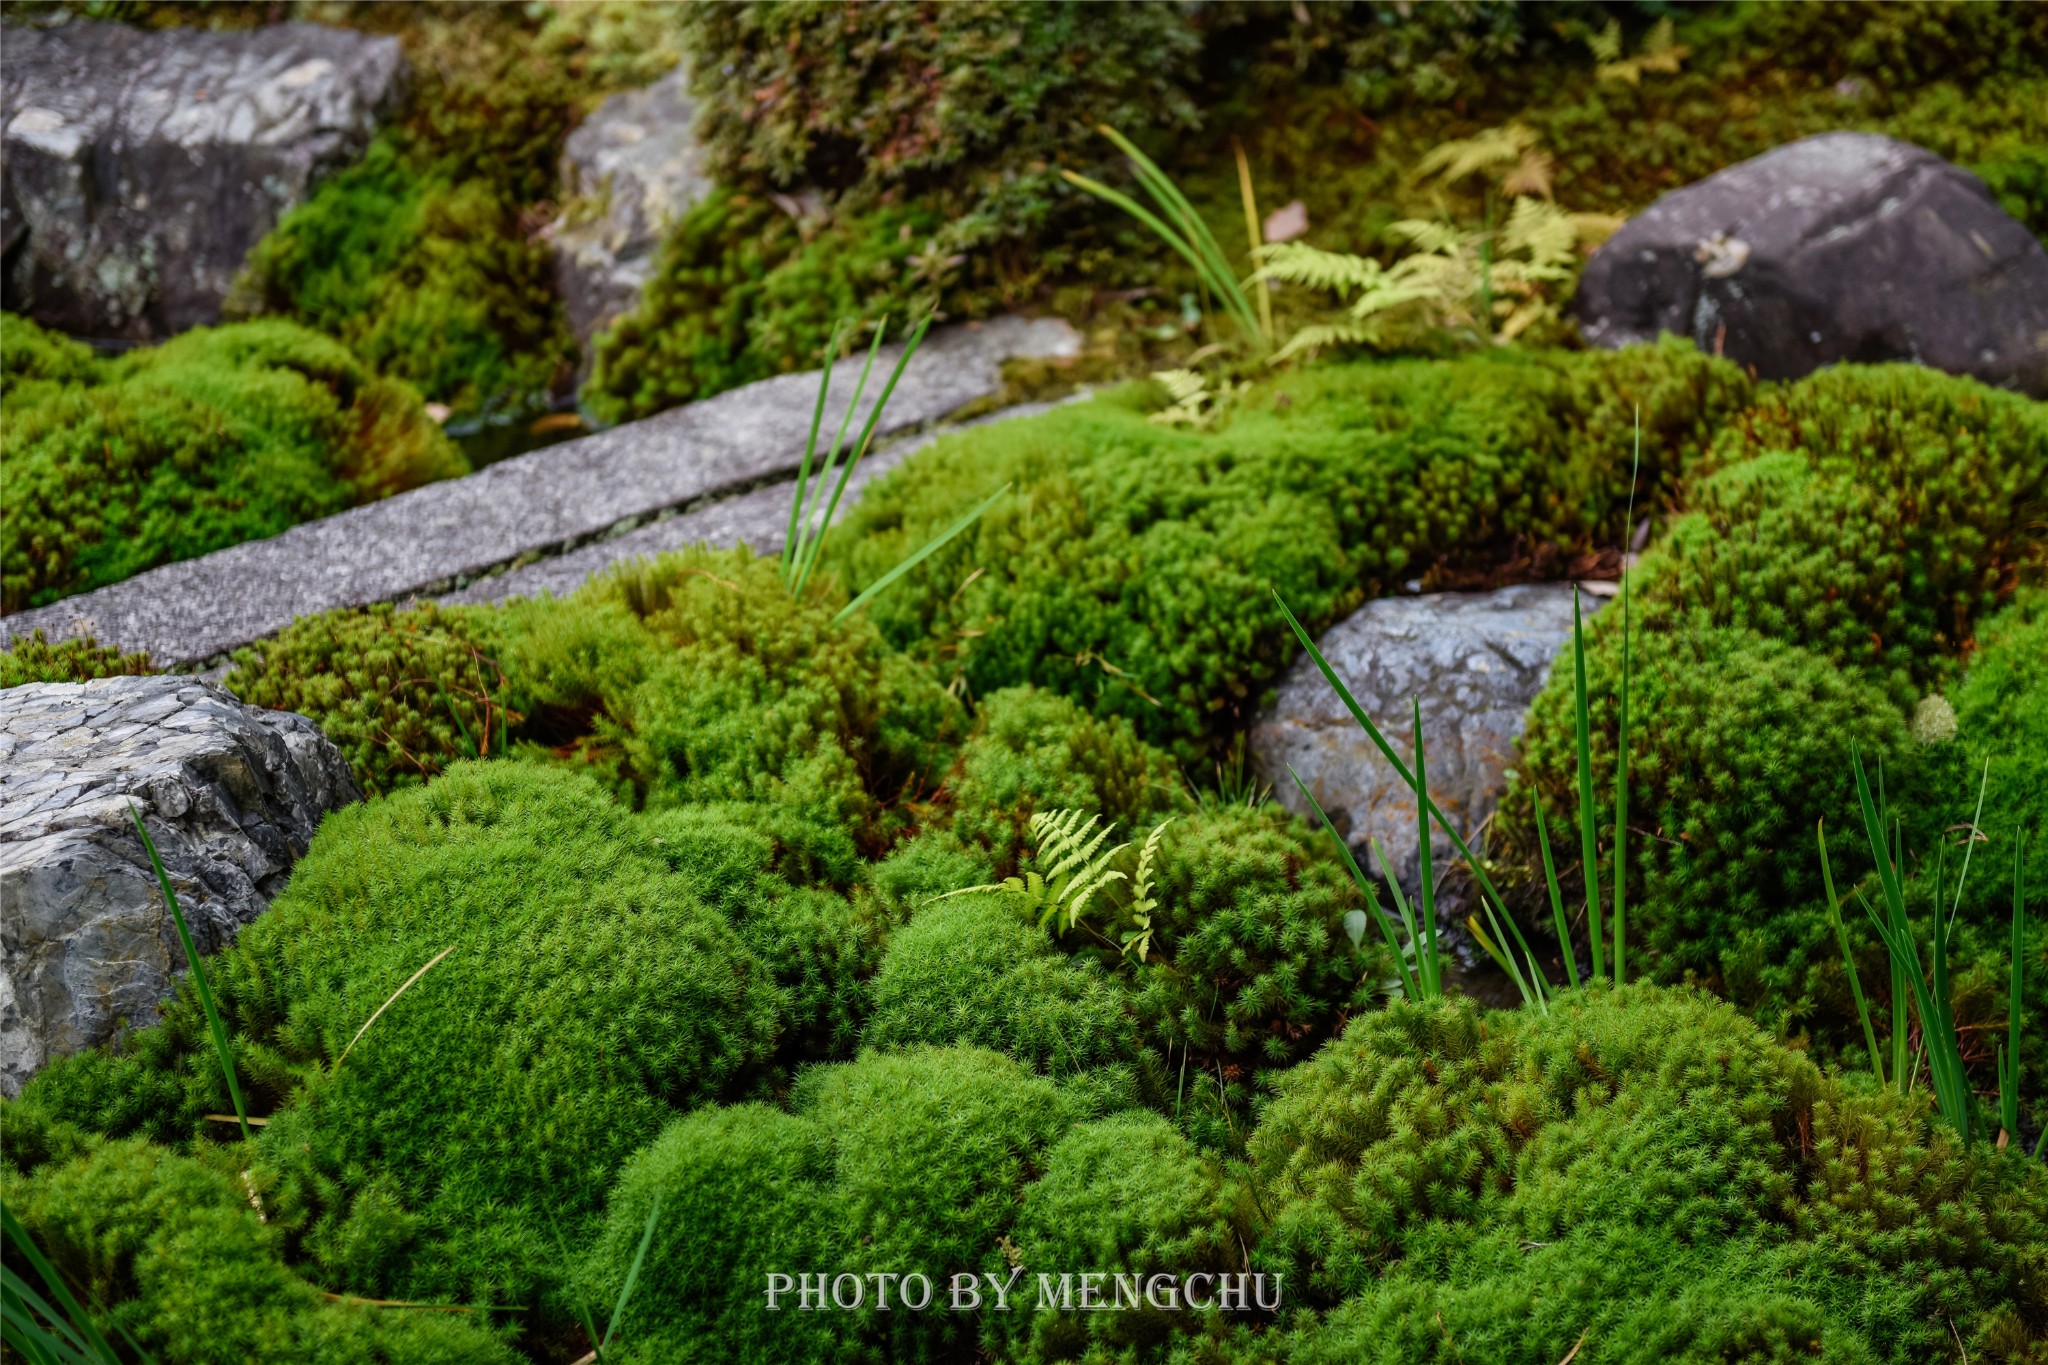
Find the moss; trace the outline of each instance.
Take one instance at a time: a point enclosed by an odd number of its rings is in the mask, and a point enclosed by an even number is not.
[[[1692,993],[1641,986],[1561,997],[1548,1011],[1481,1016],[1467,1004],[1425,1009],[1405,1004],[1355,1022],[1344,1038],[1282,1081],[1251,1146],[1274,1224],[1253,1258],[1286,1280],[1295,1301],[1334,1309],[1292,1335],[1292,1359],[1396,1361],[1439,1358],[1447,1342],[1471,1356],[1560,1359],[1580,1339],[1612,1358],[1921,1360],[2027,1330],[2012,1315],[2032,1315],[2048,1190],[2038,1166],[1983,1145],[1967,1149],[1917,1101],[1829,1079],[1727,1007]]]
[[[124,652],[115,647],[102,645],[91,635],[50,642],[39,627],[28,635],[15,637],[0,652],[0,690],[29,683],[55,682],[76,683],[104,677],[145,675],[153,671],[146,652]]]
[[[515,1361],[516,1355],[466,1315],[396,1312],[326,1298],[285,1264],[285,1238],[265,1221],[227,1162],[181,1156],[136,1140],[97,1144],[71,1161],[42,1168],[32,1179],[4,1179],[8,1206],[74,1290],[113,1327],[160,1360],[289,1359],[315,1365],[389,1362],[393,1365],[450,1365]]]
[[[864,1047],[883,1051],[920,1046],[979,1046],[1005,1053],[1056,1079],[1101,1066],[1133,1067],[1138,1060],[1137,1029],[1126,1009],[1124,985],[1089,962],[1077,962],[1057,953],[1045,933],[1022,919],[1004,896],[983,894],[928,904],[893,935],[872,986],[874,1013],[863,1035]]]
[[[792,843],[809,843],[840,884],[854,879],[855,839],[872,848],[901,822],[891,806],[937,783],[961,723],[958,706],[921,666],[890,649],[864,620],[832,624],[840,599],[822,592],[794,602],[771,561],[739,551],[695,549],[621,567],[570,595],[487,609],[420,607],[345,610],[303,619],[272,640],[240,652],[228,685],[246,700],[306,713],[321,723],[372,790],[387,790],[428,777],[459,757],[509,750],[586,765],[638,805],[736,801],[779,809]]]
[[[1950,684],[1977,621],[2048,562],[2037,511],[2048,498],[2048,421],[2038,403],[1916,367],[1838,367],[1765,393],[1729,426],[1680,492],[1688,511],[1646,557],[1633,583],[1634,670],[1631,705],[1631,882],[1642,890],[1630,918],[1656,950],[1655,971],[1719,981],[1745,1003],[1786,1024],[1801,1018],[1810,973],[1836,956],[1823,916],[1815,822],[1827,821],[1839,855],[1863,866],[1848,750],[1855,743],[1874,773],[1882,763],[1891,804],[1904,818],[1915,861],[1930,857],[1941,831],[1972,816],[1977,764],[1988,749],[2026,751],[2018,770],[2033,764],[2027,730],[1972,715],[1973,743],[1949,751],[1909,741],[1908,719],[1921,697]],[[1531,789],[1557,820],[1577,808],[1570,677],[1560,671],[1532,707],[1515,780],[1494,833],[1525,871],[1534,867]],[[1622,614],[1604,611],[1591,627],[1596,793],[1611,793]],[[1999,782],[1985,820],[2009,831],[2008,801],[2023,788]]]
[[[280,532],[298,523],[466,470],[466,464],[405,385],[377,377],[340,344],[278,321],[191,331],[162,345],[95,362],[22,319],[8,316],[0,494],[10,510],[0,540],[1,591],[7,611],[36,606],[164,564]]]
[[[610,1200],[607,1225],[580,1278],[582,1297],[598,1305],[615,1302],[657,1194],[663,1207],[640,1279],[618,1328],[628,1360],[921,1360],[951,1358],[974,1344],[982,1315],[942,1311],[951,1274],[1009,1273],[999,1242],[1017,1220],[1019,1197],[1071,1120],[1058,1090],[1005,1057],[974,1049],[917,1049],[814,1070],[798,1085],[789,1114],[758,1106],[704,1112],[679,1120],[628,1166]],[[770,1273],[925,1274],[936,1286],[931,1312],[876,1311],[871,1287],[867,1307],[855,1312],[800,1313],[793,1294],[775,1314],[764,1310],[762,1294]]]
[[[1205,745],[1247,722],[1295,648],[1269,594],[1277,590],[1313,629],[1409,578],[1493,568],[1509,557],[1561,567],[1590,544],[1618,541],[1627,498],[1630,412],[1640,402],[1645,422],[1644,499],[1705,446],[1710,431],[1747,393],[1739,374],[1679,343],[1619,352],[1324,367],[1260,385],[1222,431],[1169,430],[1116,403],[1101,401],[942,440],[869,489],[826,553],[853,589],[864,586],[1005,481],[1016,490],[869,609],[890,638],[954,669],[978,695],[1027,682],[1086,701],[1097,715],[1125,717],[1141,737],[1169,746],[1177,759],[1207,768]]]

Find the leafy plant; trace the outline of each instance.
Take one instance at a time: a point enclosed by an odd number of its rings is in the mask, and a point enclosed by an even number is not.
[[[1152,913],[1158,906],[1152,873],[1154,859],[1169,818],[1155,827],[1143,845],[1135,871],[1131,879],[1131,898],[1126,910],[1133,922],[1133,928],[1122,935],[1123,952],[1127,955],[1135,952],[1141,964],[1148,958],[1153,935]]]
[[[1206,377],[1194,370],[1182,368],[1155,372],[1150,377],[1166,390],[1170,401],[1169,406],[1149,415],[1149,420],[1157,424],[1203,430],[1212,426],[1224,410],[1229,401],[1247,386],[1226,384],[1216,390],[1210,390]]]
[[[1624,58],[1621,26],[1618,19],[1611,20],[1604,30],[1586,39],[1599,64],[1597,74],[1599,80],[1621,82],[1633,86],[1639,85],[1645,73],[1677,74],[1690,49],[1676,42],[1673,20],[1668,16],[1659,20],[1643,37],[1636,56]]]
[[[12,1269],[0,1264],[0,1339],[30,1365],[120,1365],[121,1358],[61,1276],[8,1206],[0,1203],[0,1225],[8,1251],[25,1259],[41,1280],[48,1298]],[[146,1365],[154,1358],[137,1348],[137,1358]]]
[[[1243,339],[1255,353],[1270,349],[1271,338],[1211,230],[1169,177],[1127,138],[1106,125],[1099,129],[1129,160],[1144,190],[1165,215],[1164,219],[1115,189],[1073,171],[1061,171],[1067,182],[1122,210],[1146,226],[1194,269],[1203,287],[1230,316]],[[1255,251],[1259,245],[1255,237],[1252,245]]]
[[[1029,826],[1039,866],[1000,882],[948,892],[950,896],[1002,889],[1022,898],[1025,911],[1037,915],[1042,927],[1061,920],[1060,928],[1069,930],[1077,924],[1089,900],[1111,883],[1127,879],[1127,874],[1110,866],[1114,857],[1128,845],[1120,843],[1104,851],[1101,847],[1115,826],[1096,827],[1100,815],[1089,815],[1084,822],[1080,810],[1056,810],[1034,813]]]

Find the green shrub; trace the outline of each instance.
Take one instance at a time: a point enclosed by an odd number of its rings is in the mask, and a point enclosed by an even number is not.
[[[1415,1361],[1457,1350],[1472,1358],[1561,1359],[1581,1338],[1590,1359],[1925,1361],[1963,1342],[1972,1354],[2035,1349],[2048,1188],[2037,1165],[1985,1146],[1965,1148],[1916,1101],[1829,1079],[1727,1007],[1692,993],[1642,986],[1561,997],[1548,1011],[1481,1016],[1468,1004],[1395,1007],[1354,1021],[1344,1038],[1283,1079],[1251,1145],[1273,1226],[1253,1256],[1262,1269],[1283,1274],[1292,1300],[1335,1310],[1296,1331],[1289,1356],[1306,1360]]]
[[[328,1300],[284,1263],[285,1238],[268,1223],[227,1161],[192,1159],[136,1140],[99,1144],[70,1162],[46,1167],[28,1180],[0,1178],[10,1208],[81,1299],[161,1361],[287,1360],[336,1365],[444,1365],[515,1361],[517,1357],[469,1315],[407,1312]]]
[[[892,935],[872,987],[874,1012],[861,1041],[866,1049],[887,1051],[920,1046],[979,1046],[1002,1052],[1045,1074],[1061,1078],[1100,1066],[1133,1066],[1137,1052],[1136,1028],[1126,1010],[1123,985],[1090,962],[1076,962],[1056,952],[1044,932],[1024,921],[1005,897],[987,893],[929,904]]]
[[[1628,494],[1629,428],[1637,403],[1644,414],[1645,501],[1705,445],[1709,431],[1746,393],[1739,374],[1679,343],[1613,353],[1485,356],[1452,363],[1359,364],[1321,368],[1261,384],[1220,432],[1169,430],[1106,400],[943,440],[870,489],[833,542],[832,557],[852,588],[864,586],[993,489],[1014,480],[1016,490],[869,609],[889,638],[954,665],[977,695],[1026,682],[1086,700],[1098,715],[1126,717],[1141,735],[1204,767],[1202,745],[1246,723],[1294,649],[1268,591],[1277,589],[1312,628],[1336,619],[1368,596],[1434,570],[1490,571],[1516,551],[1553,563],[1595,540],[1618,540]]]
[[[103,677],[144,675],[153,672],[147,652],[124,652],[116,647],[100,645],[92,635],[70,638],[51,643],[39,627],[28,635],[15,637],[0,652],[0,689],[36,682],[82,682]]]
[[[1000,1242],[1019,1218],[1019,1197],[1071,1120],[1055,1086],[986,1051],[918,1049],[812,1070],[799,1082],[789,1114],[757,1106],[699,1112],[676,1122],[627,1166],[609,1202],[606,1227],[578,1283],[585,1300],[600,1305],[615,1303],[657,1195],[664,1201],[652,1244],[619,1328],[625,1358],[640,1361],[910,1361],[954,1358],[971,1348],[984,1314],[944,1312],[947,1278],[956,1273],[1009,1273]],[[872,1287],[858,1312],[800,1312],[793,1293],[771,1314],[764,1301],[768,1273],[850,1275],[922,1273],[935,1284],[931,1312],[875,1311]]]
[[[0,453],[0,499],[10,509],[0,541],[0,599],[11,612],[126,578],[145,569],[280,532],[298,523],[466,470],[466,464],[405,385],[376,377],[340,345],[294,325],[272,322],[191,331],[165,344],[99,363],[11,315],[6,319],[8,379]],[[17,358],[29,380],[12,383]]]

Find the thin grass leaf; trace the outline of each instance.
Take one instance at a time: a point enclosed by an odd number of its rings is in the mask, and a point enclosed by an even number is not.
[[[1439,967],[1434,883],[1425,756],[1418,698],[1411,697],[1414,740],[1414,764],[1419,834],[1418,852],[1420,875],[1419,889],[1422,927],[1427,938],[1418,956],[1418,968],[1426,998],[1434,1000],[1441,996],[1441,981]]]
[[[1396,970],[1410,999],[1420,999],[1419,982],[1408,964],[1388,918],[1378,904],[1376,895],[1350,849],[1312,793],[1290,764],[1287,768],[1297,787],[1314,810],[1341,856],[1354,881],[1366,899],[1369,915],[1379,926],[1396,966]],[[1382,854],[1382,867],[1386,865]]]
[[[1073,185],[1125,212],[1142,223],[1187,261],[1205,287],[1228,303],[1231,290],[1195,246],[1151,211],[1128,196],[1100,182],[1071,171],[1062,170],[1061,176]],[[1235,308],[1229,308],[1235,322],[1251,337],[1256,339],[1256,325],[1247,307],[1241,317]]]
[[[450,945],[425,964],[394,991],[362,1025],[336,1060],[335,1066],[337,1070],[354,1046],[385,1011],[401,996],[454,950],[455,945]]]
[[[1944,929],[1944,933],[1952,932],[1955,917],[1959,911],[1964,887],[1981,824],[1986,793],[1988,789],[1988,772],[1991,760],[1987,753],[1980,779],[1980,789],[1976,807],[1966,840],[1964,862]]]
[[[800,467],[782,554],[782,569],[786,581],[794,565],[794,554],[798,544],[800,522],[817,441],[828,394],[832,369],[838,357],[846,324],[843,320],[835,324],[826,348],[818,395]]]
[[[1323,655],[1311,636],[1275,589],[1272,595],[1299,642],[1378,751],[1446,833],[1454,848],[1465,861],[1482,893],[1482,905],[1489,897],[1495,906],[1505,907],[1505,903],[1480,860],[1459,831],[1426,792],[1417,791],[1414,775],[1362,708]],[[1525,956],[1533,960],[1533,955],[1512,916],[1506,916],[1507,927]]]
[[[216,1051],[245,1141],[252,1140],[246,1108],[237,1079],[233,1052],[197,950],[166,872],[135,805],[131,800],[128,805],[132,821],[147,853],[171,912],[192,976],[195,988],[212,1033]]]
[[[1625,982],[1626,930],[1626,872],[1629,734],[1629,694],[1631,662],[1629,575],[1624,561],[1620,577],[1622,618],[1622,672],[1620,689],[1616,765],[1614,848],[1614,948],[1613,959],[1615,983]],[[1634,428],[1634,451],[1625,535],[1633,535],[1633,509],[1640,468],[1640,406],[1636,406]]]
[[[1369,840],[1369,845],[1380,866],[1382,875],[1394,900],[1401,921],[1406,931],[1409,946],[1412,950],[1420,941],[1419,925],[1410,903],[1379,840],[1375,837]],[[1418,970],[1418,984],[1421,975]]]
[[[1237,165],[1241,200],[1244,211],[1251,261],[1257,265],[1264,244],[1250,168],[1241,141],[1232,138]],[[1256,289],[1260,327],[1267,344],[1271,344],[1274,337],[1269,285],[1263,273],[1255,271],[1253,278]]]
[[[815,494],[831,480],[848,430],[857,411],[886,330],[886,314],[877,325],[854,392],[819,470],[811,504],[803,507],[799,526],[795,578],[791,586],[792,594],[800,596],[818,543],[829,523],[829,515],[822,523],[815,515]],[[846,476],[841,473],[841,484]]]
[[[70,1355],[51,1354],[52,1360],[72,1360],[100,1365],[118,1365],[119,1356],[10,1207],[0,1203],[0,1238],[11,1251],[27,1261],[55,1303],[48,1302],[19,1275],[0,1267],[0,1285],[4,1285],[9,1325],[29,1329],[22,1341],[9,1340],[9,1345],[26,1350],[31,1340],[49,1351],[68,1351]],[[136,1353],[145,1363],[152,1359],[137,1346]]]
[[[1884,1084],[1885,1073],[1867,1002],[1863,993],[1836,894],[1824,832],[1824,822],[1817,822],[1817,838],[1829,914],[1844,962],[1854,1002],[1866,1041],[1873,1072],[1880,1086]]]
[[[1578,988],[1580,981],[1562,897],[1540,798],[1532,791],[1539,845],[1548,893],[1553,913],[1554,924],[1569,984],[1573,988]]]
[[[807,582],[819,556],[824,536],[829,529],[846,488],[859,464],[871,447],[875,431],[894,390],[928,330],[933,315],[928,314],[919,323],[908,340],[880,395],[869,412],[857,445],[834,487],[810,543],[807,562],[796,587],[799,594]]]
[[[2016,832],[2013,863],[2013,909],[2009,945],[2008,1039],[2002,1050],[1998,1068],[2001,1120],[2004,1131],[2016,1137],[2018,1132],[2019,1079],[2025,918],[2024,903],[2024,835]]]
[[[602,1342],[596,1354],[601,1362],[603,1350],[611,1344],[642,1269],[654,1234],[661,1206],[662,1192],[657,1191],[648,1215],[639,1244],[611,1316]]]
[[[1263,344],[1264,336],[1260,331],[1248,300],[1229,265],[1228,259],[1208,226],[1165,173],[1128,139],[1105,124],[1099,128],[1131,161],[1143,186],[1170,218],[1174,219],[1195,249],[1203,255],[1216,297],[1234,316],[1255,344]]]
[[[837,624],[854,614],[893,583],[970,527],[990,508],[1011,490],[1013,483],[1006,484],[867,587],[834,617],[833,623]]]
[[[1574,712],[1582,859],[1591,951],[1591,977],[1595,982],[1606,978],[1604,935],[1601,913],[1590,748],[1590,714],[1581,604],[1578,587],[1574,584],[1573,650],[1574,654]]]

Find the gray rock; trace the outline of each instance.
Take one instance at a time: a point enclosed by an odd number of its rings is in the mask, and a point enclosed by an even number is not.
[[[680,65],[653,85],[608,97],[566,140],[561,169],[568,212],[549,228],[557,279],[574,334],[585,346],[595,334],[635,305],[653,269],[656,248],[668,227],[714,187],[693,132],[695,109],[687,91],[688,67]]]
[[[353,160],[400,89],[403,67],[398,40],[299,22],[231,33],[189,29],[145,30],[120,24],[73,22],[49,29],[8,28],[0,92],[0,239],[5,249],[5,306],[62,331],[105,338],[151,340],[218,319],[222,300],[248,252],[285,210],[303,200],[320,174]]]
[[[1428,784],[1432,798],[1474,846],[1499,797],[1527,708],[1546,681],[1552,661],[1571,638],[1572,586],[1535,583],[1484,593],[1443,593],[1375,600],[1323,634],[1317,646],[1406,763],[1412,759],[1411,697],[1420,700]],[[1285,673],[1275,701],[1249,732],[1251,758],[1282,804],[1312,820],[1316,817],[1286,771],[1291,764],[1354,850],[1363,853],[1374,837],[1384,846],[1395,876],[1411,895],[1420,886],[1417,810],[1413,794],[1376,749],[1306,654]],[[1439,830],[1432,837],[1432,857],[1440,877],[1453,849]],[[1582,599],[1588,615],[1606,599],[1588,592]],[[1386,875],[1376,860],[1360,859],[1374,874]]]
[[[298,617],[335,608],[456,591],[491,570],[576,549],[626,526],[793,475],[801,456],[816,396],[816,372],[779,376],[639,421],[492,465],[473,475],[419,488],[260,540],[147,572],[126,581],[0,620],[0,639],[44,629],[53,640],[87,633],[128,650],[147,650],[160,668],[203,661],[281,630]],[[1072,355],[1080,340],[1064,321],[1011,317],[934,332],[906,369],[877,430],[881,436],[917,429],[1001,388],[1001,362],[1012,357]],[[827,420],[832,429],[849,401],[863,356],[836,366]],[[872,380],[863,410],[882,386]],[[892,363],[886,347],[876,370]]]
[[[214,685],[186,677],[115,677],[81,684],[31,684],[0,691],[0,1092],[11,1096],[47,1061],[106,1041],[123,1028],[151,1024],[186,963],[176,930],[128,811],[134,802],[162,859],[198,948],[209,953],[228,942],[277,895],[325,813],[361,797],[342,757],[307,717],[244,705]]]
[[[1586,339],[1606,348],[1653,340],[1661,331],[1686,336],[1707,352],[1725,355],[1768,379],[1791,379],[1837,362],[1913,361],[2039,396],[2048,395],[2048,254],[2028,230],[2003,211],[1976,177],[1921,148],[1871,134],[1831,133],[1794,142],[1667,195],[1628,223],[1593,255],[1580,282],[1575,307]]]

